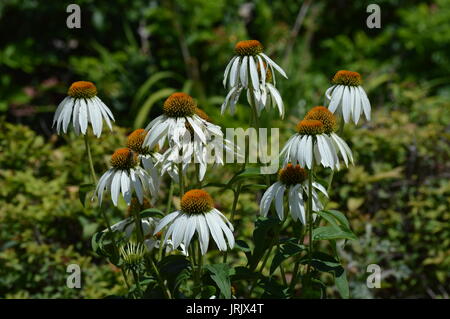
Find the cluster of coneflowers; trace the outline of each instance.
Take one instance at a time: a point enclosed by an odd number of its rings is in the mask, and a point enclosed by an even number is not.
[[[68,95],[58,106],[54,118],[58,134],[67,133],[70,125],[76,135],[83,134],[99,206],[109,197],[114,206],[118,206],[121,197],[130,208],[134,215],[111,226],[107,220],[108,229],[104,232],[119,231],[130,242],[117,248],[125,271],[133,273],[137,282],[136,272],[144,263],[147,252],[164,248],[167,253],[178,250],[187,256],[197,254],[197,262],[201,270],[202,256],[208,252],[211,237],[219,251],[233,249],[235,242],[232,223],[235,206],[222,212],[215,208],[214,201],[210,194],[202,189],[189,188],[186,180],[189,167],[194,167],[199,185],[205,176],[209,165],[223,165],[222,156],[212,155],[211,147],[222,148],[226,152],[235,153],[236,149],[232,143],[224,139],[221,127],[212,123],[207,114],[198,107],[194,99],[186,93],[174,93],[165,100],[161,115],[151,121],[145,128],[135,130],[128,136],[126,145],[113,153],[110,160],[111,167],[97,180],[89,147],[88,132],[89,124],[96,138],[101,136],[104,121],[112,131],[113,114],[97,95],[97,89],[93,83],[82,81],[71,84]],[[316,213],[324,208],[323,198],[328,196],[326,188],[315,180],[314,166],[319,165],[332,170],[339,170],[342,161],[346,166],[354,160],[348,144],[340,137],[344,123],[352,121],[357,124],[362,113],[369,121],[371,109],[370,103],[361,85],[361,77],[358,73],[349,71],[338,71],[332,79],[333,86],[324,93],[329,101],[329,106],[314,106],[297,125],[295,134],[289,138],[280,155],[283,159],[283,165],[278,173],[278,180],[267,188],[260,201],[260,215],[267,216],[273,205],[276,216],[283,221],[287,218],[286,206],[294,220],[309,226],[310,236]],[[284,105],[280,94],[276,87],[276,72],[287,78],[282,68],[266,55],[260,42],[255,40],[239,41],[235,47],[235,54],[225,69],[223,84],[228,91],[221,109],[223,114],[228,107],[233,115],[241,93],[245,92],[255,122],[263,111],[269,107],[276,107],[281,118],[285,115]],[[140,216],[138,211],[157,203],[163,176],[169,174],[171,182],[179,185],[180,208],[161,218]],[[167,298],[171,296],[160,276],[159,282]],[[337,134],[336,114],[341,120],[341,128]],[[153,270],[158,274],[154,261],[150,260]],[[230,220],[225,216],[232,210]],[[310,255],[313,246],[310,237]],[[134,232],[136,239],[130,240]]]

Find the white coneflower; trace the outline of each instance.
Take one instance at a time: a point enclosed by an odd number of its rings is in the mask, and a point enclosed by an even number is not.
[[[196,163],[200,164],[199,179],[203,179],[206,169],[208,163],[217,163],[208,156],[208,149],[213,146],[216,146],[217,141],[223,141],[223,134],[220,127],[209,122],[209,119],[205,112],[199,109],[192,97],[184,93],[173,93],[164,103],[163,108],[164,114],[158,117],[149,124],[146,129],[149,131],[146,136],[143,145],[145,147],[152,148],[158,144],[161,149],[167,140],[170,148],[164,152],[161,161],[166,164],[170,162],[170,165],[163,165],[163,171],[171,169],[171,176],[178,175],[178,169],[169,168],[174,164],[178,164],[182,163],[184,173],[193,156]]]
[[[280,220],[284,220],[284,201],[283,201],[285,192],[288,191],[288,196],[289,210],[295,222],[299,219],[302,224],[306,224],[305,209],[306,196],[309,194],[308,190],[309,190],[306,171],[298,165],[293,165],[289,163],[283,168],[279,170],[278,177],[279,180],[268,188],[262,197],[260,205],[260,214],[265,217],[269,210],[273,201],[275,201],[275,210]],[[312,211],[319,211],[323,209],[323,206],[317,194],[316,189],[323,193],[327,197],[329,197],[324,187],[320,184],[316,182],[313,182],[312,197]]]
[[[86,135],[88,124],[91,123],[94,134],[98,137],[101,136],[104,119],[111,131],[112,129],[111,121],[115,121],[113,115],[109,109],[97,96],[97,89],[93,83],[86,81],[73,82],[68,91],[68,95],[58,106],[53,119],[53,126],[56,124],[57,133],[60,134],[62,130],[66,134],[68,130],[68,127],[71,121],[76,135],[81,134]]]
[[[161,179],[161,175],[157,166],[158,161],[161,160],[161,154],[151,151],[151,149],[147,147],[143,147],[144,140],[147,134],[147,131],[143,129],[136,129],[128,136],[127,141],[127,147],[132,150],[138,154],[138,158],[143,167],[150,175],[152,179],[153,183],[155,189],[159,189]]]
[[[235,106],[243,89],[247,89],[248,96],[253,96],[259,105],[259,110],[265,107],[267,103],[273,100],[272,104],[277,106],[282,116],[284,112],[284,109],[280,94],[270,82],[276,83],[274,68],[287,79],[286,72],[263,52],[263,48],[260,42],[256,40],[248,40],[238,42],[235,47],[235,55],[228,64],[225,70],[223,84],[226,88],[228,86],[230,90],[227,95],[221,109],[223,115],[228,106],[233,115],[235,111]]]
[[[211,235],[220,251],[227,251],[227,242],[230,249],[234,246],[233,226],[221,212],[215,209],[212,197],[205,191],[198,189],[194,189],[185,193],[181,201],[181,210],[171,213],[163,218],[157,226],[155,232],[156,233],[165,227],[170,225],[166,232],[164,242],[171,238],[175,250],[182,242],[187,250],[195,232],[199,241],[202,255],[206,254],[209,244],[209,237]]]
[[[115,206],[117,206],[117,204],[120,192],[128,205],[131,205],[133,192],[135,193],[140,203],[142,204],[146,193],[151,193],[153,200],[157,195],[157,190],[153,180],[145,170],[138,165],[138,161],[137,154],[128,148],[122,148],[115,151],[111,158],[111,163],[112,167],[102,175],[97,185],[96,192],[101,206],[104,191],[110,192],[112,200]]]
[[[326,91],[325,95],[330,101],[328,108],[333,113],[342,114],[345,123],[349,123],[352,118],[355,124],[357,124],[359,120],[361,113],[364,113],[367,120],[370,120],[371,112],[371,104],[364,90],[361,85],[362,83],[362,79],[360,74],[356,72],[341,70],[335,74],[332,80],[333,85]]]
[[[334,116],[326,107],[319,106],[314,108],[306,115],[304,120],[300,121],[297,126],[297,133],[290,138],[281,152],[285,158],[284,164],[290,162],[295,164],[297,163],[304,167],[311,168],[313,156],[316,162],[332,169],[339,169],[340,165],[338,155],[339,153],[342,157],[347,167],[349,162],[353,163],[353,158],[352,153],[345,141],[341,139],[338,135],[334,133],[336,122]],[[314,157],[312,152],[314,144]]]

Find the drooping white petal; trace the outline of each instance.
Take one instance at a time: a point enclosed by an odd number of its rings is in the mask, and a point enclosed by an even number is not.
[[[173,222],[176,223],[172,235],[172,239],[174,247],[178,247],[182,241],[184,237],[185,232],[186,232],[188,216],[186,214],[182,214]]]
[[[87,105],[84,99],[80,99],[79,117],[79,121],[82,134],[86,134],[87,127],[88,123],[88,116]]]
[[[370,121],[371,117],[371,105],[366,93],[365,93],[364,89],[360,86],[358,86],[358,89],[362,98],[362,103],[364,112],[366,119]]]
[[[161,231],[161,230],[169,224],[176,218],[180,215],[180,211],[176,211],[167,215],[160,220],[156,227],[154,232],[153,233],[154,235]]]
[[[345,87],[342,85],[338,85],[333,87],[335,88],[332,92],[332,98],[328,107],[329,111],[333,113],[335,113],[337,109],[340,104],[342,105],[342,100],[344,89]]]
[[[269,187],[263,195],[260,204],[260,212],[261,216],[266,217],[276,192],[281,184],[280,182],[275,183]]]
[[[217,209],[212,209],[214,210],[210,213],[212,214],[216,214],[215,219],[225,235],[225,236],[227,239],[228,245],[230,248],[231,249],[233,248],[235,243],[233,234],[229,227],[228,226],[224,221],[222,218],[221,214],[219,214]]]
[[[74,106],[72,117],[72,121],[75,133],[77,136],[80,132],[79,114],[80,104],[80,103],[79,99],[75,101]]]
[[[357,124],[359,120],[362,108],[361,107],[361,99],[358,88],[356,87],[352,87],[353,93],[353,114],[352,116],[355,124]]]
[[[117,206],[118,198],[120,192],[121,184],[121,170],[115,170],[113,174],[114,174],[113,177],[111,184],[111,198],[113,202],[114,205]]]
[[[257,68],[254,60],[253,57],[249,57],[249,65],[251,78],[252,86],[254,92],[256,95],[258,91],[259,93],[259,78]]]
[[[101,177],[97,185],[97,189],[96,190],[99,201],[100,206],[101,205],[103,197],[104,190],[106,186],[107,183],[110,182],[110,178],[114,171],[114,169],[110,169],[104,173]]]
[[[52,127],[56,124],[59,119],[63,109],[64,109],[64,106],[69,99],[72,97],[66,96],[60,103],[57,108],[54,115]]]
[[[281,185],[278,189],[275,195],[275,206],[277,214],[280,220],[283,220],[284,218],[284,204],[283,202],[284,192],[286,188],[286,186],[285,185]]]
[[[272,84],[268,83],[267,82],[267,86],[270,92],[272,97],[274,98],[278,108],[281,118],[285,117],[284,116],[284,107],[283,102],[281,96],[278,91]]]
[[[288,78],[286,74],[283,69],[279,66],[271,59],[265,54],[264,53],[260,53],[261,57],[262,55],[266,61],[274,68],[284,77],[287,79]]]
[[[348,86],[344,86],[344,90],[342,102],[342,111],[345,124],[346,122],[347,124],[350,120],[351,104],[351,92],[349,87]]]
[[[139,203],[142,204],[143,202],[143,191],[141,183],[139,179],[139,178],[136,177],[134,169],[130,169],[130,176],[131,182],[134,186],[135,191],[138,198]]]
[[[314,142],[313,141],[313,137],[308,135],[305,144],[305,151],[304,149],[305,155],[305,159],[306,165],[310,170],[312,166],[313,153],[312,148]]]
[[[229,74],[230,69],[233,63],[237,58],[237,56],[234,56],[230,61],[226,67],[224,74],[223,86],[226,87],[227,79],[227,78]]]
[[[166,132],[170,123],[169,121],[166,121],[152,127],[148,132],[144,140],[143,146],[144,145],[152,149]]]
[[[213,214],[207,213],[206,212],[205,217],[205,218],[212,236],[217,245],[219,249],[219,250],[223,251],[227,250],[227,246],[225,240],[223,236],[223,233],[216,221]]]
[[[73,109],[75,102],[74,100],[72,103],[68,104],[66,104],[61,115],[62,117],[63,122],[62,127],[64,133],[67,133],[69,122],[70,124],[70,121]]]
[[[230,83],[229,81],[230,87],[234,87],[238,85],[239,77],[239,73],[240,57],[237,57],[234,61],[231,68],[230,73]]]
[[[209,244],[209,229],[204,215],[197,215],[196,218],[196,229],[198,234],[198,238],[199,238],[202,255],[206,254]]]
[[[248,61],[249,57],[248,56],[244,56],[240,67],[240,80],[243,86],[246,87],[247,87],[248,83]]]
[[[196,229],[196,221],[195,216],[189,216],[186,222],[186,228],[184,236],[183,241],[182,241],[186,247],[189,247],[191,241]]]

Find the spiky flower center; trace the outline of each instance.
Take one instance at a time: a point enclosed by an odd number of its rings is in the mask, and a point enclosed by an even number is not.
[[[189,95],[185,93],[180,92],[174,93],[167,98],[163,106],[163,110],[166,115],[170,117],[179,117],[192,116],[195,112],[196,104],[193,98]]]
[[[142,129],[137,129],[134,131],[128,136],[127,141],[127,147],[137,153],[145,155],[150,153],[150,149],[147,147],[143,147],[143,143],[145,139],[147,132],[146,130]]]
[[[122,148],[117,150],[116,150],[112,156],[110,162],[113,167],[119,169],[126,170],[136,166],[137,162],[137,153],[133,152],[131,149],[127,148]]]
[[[239,41],[235,46],[235,52],[237,55],[244,56],[254,56],[260,53],[262,53],[263,49],[263,47],[261,43],[257,40],[245,40],[243,41]]]
[[[198,189],[194,189],[185,193],[181,201],[181,210],[186,213],[191,215],[198,214],[206,213],[210,211],[214,207],[214,203],[212,197],[205,191]]]
[[[324,133],[325,129],[325,128],[322,122],[317,120],[306,120],[304,119],[297,124],[296,130],[299,134],[304,135],[316,135]]]
[[[336,125],[336,121],[335,117],[332,112],[329,111],[327,107],[321,106],[316,106],[309,111],[304,118],[306,120],[316,120],[321,121],[324,127],[324,131],[326,134],[330,134],[335,131]]]
[[[96,96],[97,94],[97,90],[95,86],[92,82],[86,81],[80,81],[72,83],[72,84],[68,90],[68,95],[74,98],[91,98]]]
[[[297,164],[295,166],[289,163],[284,168],[280,169],[278,173],[278,177],[281,182],[287,186],[296,185],[296,184],[300,184],[306,180],[307,179],[307,175],[306,171]]]
[[[362,84],[362,79],[361,75],[357,72],[350,71],[344,70],[339,70],[334,76],[332,80],[332,83],[337,85],[358,86]]]
[[[130,242],[125,246],[120,247],[120,253],[122,260],[124,269],[130,272],[139,270],[143,266],[145,251],[143,244]]]

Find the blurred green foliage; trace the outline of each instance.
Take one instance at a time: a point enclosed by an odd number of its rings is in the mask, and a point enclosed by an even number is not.
[[[190,92],[216,123],[224,127],[247,126],[249,113],[242,105],[235,116],[218,117],[225,92],[221,83],[224,68],[232,55],[235,41],[250,38],[260,39],[267,52],[287,71],[289,78],[278,83],[287,111],[286,120],[274,120],[273,113],[264,113],[262,126],[281,127],[283,143],[298,119],[312,106],[325,103],[324,93],[334,72],[340,68],[361,72],[374,112],[373,121],[358,127],[347,126],[344,135],[356,157],[356,165],[338,173],[333,184],[331,206],[347,212],[353,228],[362,239],[346,246],[343,252],[353,297],[448,297],[450,258],[449,204],[450,200],[450,67],[448,49],[450,44],[450,4],[448,0],[421,1],[391,0],[377,1],[381,8],[382,29],[369,29],[365,26],[367,1],[286,1],[200,0],[132,1],[120,0],[113,3],[88,0],[77,1],[82,11],[82,29],[66,29],[66,7],[71,1],[52,2],[7,0],[0,4],[0,297],[100,297],[119,292],[123,284],[119,273],[91,252],[90,236],[103,227],[95,208],[84,209],[78,200],[78,185],[89,181],[82,140],[72,135],[56,138],[51,128],[53,112],[71,82],[82,79],[95,82],[102,98],[112,109],[119,125],[113,134],[106,134],[92,147],[98,173],[107,167],[109,154],[124,143],[126,130],[144,125],[160,112],[161,103],[174,89]],[[259,198],[250,192],[242,196],[236,228],[242,231],[237,237],[250,238]],[[79,262],[83,271],[83,289],[66,289],[66,265]],[[381,264],[384,276],[381,289],[367,289],[365,282],[369,263]],[[208,176],[216,182],[232,173],[227,166],[223,171],[215,170]],[[297,35],[294,26],[302,6],[307,9]],[[109,207],[108,212],[115,221],[123,217],[123,212]],[[222,194],[217,204],[230,208],[229,197]]]

